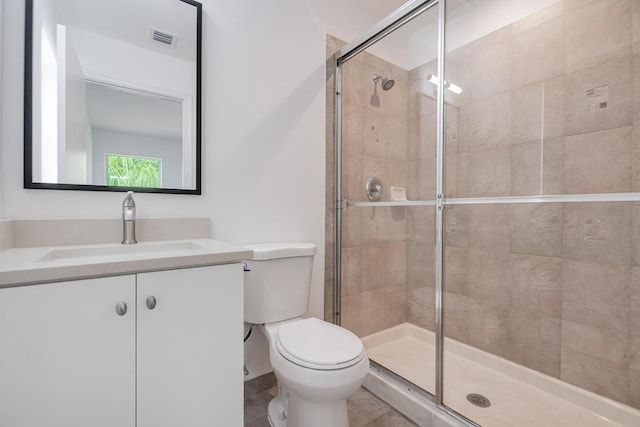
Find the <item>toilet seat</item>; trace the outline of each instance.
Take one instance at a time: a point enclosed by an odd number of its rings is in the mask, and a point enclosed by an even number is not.
[[[309,318],[279,325],[276,343],[276,348],[281,355],[291,362],[303,367],[318,370],[334,370],[346,368],[359,362],[365,356],[364,348],[359,338],[351,332],[336,325],[313,318]]]

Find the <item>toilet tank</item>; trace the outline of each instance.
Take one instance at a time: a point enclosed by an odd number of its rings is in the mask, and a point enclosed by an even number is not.
[[[244,316],[245,322],[256,324],[272,323],[301,316],[308,310],[308,305],[313,259],[315,252],[315,245],[310,243],[262,243],[260,244],[249,244],[244,246],[254,251],[254,259],[245,261],[249,270],[244,275]]]

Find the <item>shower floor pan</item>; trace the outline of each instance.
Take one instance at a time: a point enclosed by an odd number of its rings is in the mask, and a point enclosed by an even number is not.
[[[484,427],[541,427],[569,427],[576,426],[585,427],[640,426],[640,411],[584,390],[517,364],[453,340],[446,339],[444,361],[444,402],[447,406]],[[370,359],[429,392],[434,393],[435,376],[434,372],[435,360],[435,333],[409,323],[399,325],[362,338]],[[468,401],[467,396],[473,393],[480,394],[490,401],[490,407],[479,407]]]

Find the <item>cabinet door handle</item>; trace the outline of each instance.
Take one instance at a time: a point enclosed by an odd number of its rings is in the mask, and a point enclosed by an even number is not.
[[[153,310],[156,306],[157,302],[155,297],[153,296],[149,296],[146,300],[146,305],[148,309]]]
[[[118,301],[116,305],[116,313],[120,316],[122,316],[126,314],[127,310],[127,306],[126,302],[122,301]]]

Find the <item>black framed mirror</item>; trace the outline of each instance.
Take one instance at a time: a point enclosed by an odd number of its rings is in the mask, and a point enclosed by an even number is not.
[[[125,191],[184,194],[201,194],[201,73],[202,5],[192,0],[26,0],[24,106],[24,188],[72,190]]]

